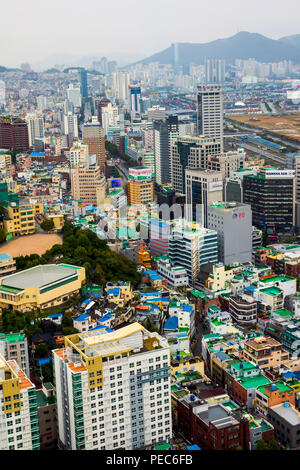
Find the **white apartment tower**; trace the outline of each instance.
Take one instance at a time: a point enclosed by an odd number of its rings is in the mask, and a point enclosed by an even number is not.
[[[0,450],[40,450],[39,426],[38,421],[36,389],[34,385],[19,366],[15,360],[6,361],[0,353],[0,398],[2,405],[0,408]]]
[[[171,400],[170,389],[170,351],[167,341],[156,333],[150,333],[138,322],[116,330],[96,330],[65,337],[65,348],[53,351],[53,358],[57,400],[57,414],[59,433],[59,443],[61,448],[71,450],[105,450],[149,448],[158,443],[170,442],[172,435]]]
[[[70,84],[68,89],[67,90],[67,99],[72,103],[74,107],[81,107],[81,93],[80,88],[76,88],[71,84]]]
[[[197,87],[197,135],[217,139],[221,144],[221,152],[223,152],[223,98],[221,85],[202,85]]]
[[[43,117],[38,113],[34,114],[27,114],[26,119],[28,126],[29,145],[30,147],[34,146],[36,137],[37,138],[43,138],[44,136],[44,124]]]

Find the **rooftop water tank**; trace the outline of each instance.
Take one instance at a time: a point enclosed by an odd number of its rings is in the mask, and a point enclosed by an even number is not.
[[[274,384],[272,384],[271,389],[273,391],[277,390],[277,386]]]
[[[290,404],[288,403],[290,402],[284,402],[284,407],[287,408],[288,408]]]
[[[190,397],[190,401],[193,402],[195,401],[195,395],[191,394]]]

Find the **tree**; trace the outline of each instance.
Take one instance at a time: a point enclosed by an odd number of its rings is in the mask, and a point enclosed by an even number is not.
[[[43,343],[37,346],[35,352],[35,356],[39,358],[44,358],[48,357],[49,351],[48,345]]]
[[[6,240],[6,233],[4,229],[2,228],[0,228],[0,244],[5,242]]]
[[[53,229],[54,225],[54,223],[52,219],[45,219],[40,225],[40,227],[44,230],[48,232]]]

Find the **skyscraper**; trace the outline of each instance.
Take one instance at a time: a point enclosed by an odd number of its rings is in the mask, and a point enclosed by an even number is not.
[[[85,70],[81,70],[80,73],[81,85],[81,89],[82,97],[86,99],[88,97],[88,93],[87,76],[87,71]]]
[[[186,193],[187,215],[189,221],[194,221],[205,227],[208,227],[207,222],[207,214],[208,206],[215,201],[223,201],[223,177],[221,172],[209,170],[195,169],[186,169],[185,175],[186,181],[185,185],[186,187]]]
[[[205,63],[205,72],[206,84],[223,84],[225,80],[225,64],[226,66],[225,60],[221,59],[207,59]]]
[[[253,220],[253,225],[263,230],[268,230],[275,233],[290,232],[295,224],[295,196],[296,192],[295,177],[295,170],[282,170],[270,167],[264,167],[255,175],[244,176],[243,181],[243,202],[251,205]]]
[[[68,145],[71,147],[73,143],[73,139],[78,137],[78,122],[77,115],[71,114],[73,113],[69,113],[65,115],[64,116],[64,134],[68,136]]]
[[[30,147],[34,146],[35,140],[35,139],[44,137],[44,123],[43,118],[40,114],[36,113],[37,114],[29,114],[26,116],[26,120],[28,124],[29,145]]]
[[[219,85],[202,85],[198,86],[197,99],[197,132],[198,136],[203,136],[217,139],[221,145],[221,152],[223,152],[223,99],[222,90]]]
[[[70,84],[67,90],[67,99],[71,102],[72,102],[74,107],[81,107],[81,93],[80,88],[76,88],[71,84]]]
[[[130,109],[132,116],[132,118],[134,118],[136,114],[141,114],[141,107],[140,103],[141,95],[141,87],[136,85],[131,85],[129,89]]]
[[[178,193],[182,194],[186,194],[185,181],[185,172],[187,168],[194,169],[208,169],[208,164],[209,156],[220,153],[221,144],[217,139],[213,138],[190,136],[183,137],[178,137],[176,141],[173,144],[171,150],[171,181],[173,189]]]
[[[88,145],[89,155],[96,155],[97,161],[97,166],[98,164],[103,172],[106,160],[105,143],[105,134],[103,129],[100,125],[98,121],[96,116],[93,116],[91,123],[86,123],[83,127],[83,140],[84,144]]]
[[[65,338],[66,348],[53,351],[53,358],[57,400],[57,411],[60,448],[71,450],[113,450],[120,449],[131,450],[170,442],[172,435],[172,427],[170,377],[170,350],[167,340],[156,333],[151,333],[138,323],[134,323],[114,331],[108,328],[82,333]]]
[[[164,121],[154,121],[153,124],[154,145],[155,163],[155,175],[156,183],[160,185],[172,182],[171,181],[171,152],[172,146],[178,136],[179,131],[178,128],[178,116],[170,116]]]
[[[80,199],[84,202],[98,206],[98,202],[97,195],[99,189],[97,188],[102,188],[103,183],[105,187],[105,178],[101,176],[100,166],[89,166],[85,165],[71,169],[71,186],[72,196],[75,201]]]

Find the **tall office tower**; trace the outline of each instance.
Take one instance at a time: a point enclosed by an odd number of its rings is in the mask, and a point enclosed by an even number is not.
[[[106,160],[105,141],[105,133],[103,129],[99,123],[96,116],[93,116],[91,122],[84,125],[82,134],[83,136],[83,141],[88,147],[89,151],[89,155],[96,155],[97,163],[100,167],[103,172]]]
[[[186,169],[191,169],[195,168],[204,169],[208,168],[209,157],[213,155],[220,154],[221,148],[221,143],[214,138],[210,138],[191,136],[186,136],[184,137],[178,137],[176,141],[173,144],[171,150],[171,181],[173,189],[178,193],[182,194],[186,194],[185,183],[185,175]]]
[[[100,67],[101,71],[103,74],[107,74],[108,72],[108,64],[107,57],[102,57],[100,60]]]
[[[208,206],[215,201],[223,201],[223,177],[221,173],[216,171],[196,169],[187,169],[185,173],[186,183],[185,181],[187,212],[187,217],[189,221],[194,221],[205,227],[208,227],[207,222],[208,212]]]
[[[87,71],[85,70],[81,70],[80,73],[81,92],[83,98],[86,99],[88,96],[88,92],[87,75]]]
[[[250,205],[232,202],[220,202],[220,201],[209,205],[207,212],[207,227],[217,231],[218,235],[218,253],[219,261],[226,265],[231,265],[235,262],[242,263],[248,263],[252,261],[252,213]]]
[[[148,108],[147,113],[148,117],[148,121],[163,121],[165,120],[166,112],[166,108],[157,105],[150,108]]]
[[[47,97],[42,95],[41,95],[37,97],[37,104],[38,110],[42,112],[43,111],[47,109]]]
[[[197,132],[198,136],[203,136],[211,138],[214,138],[220,142],[221,146],[221,152],[223,152],[223,96],[221,87],[217,85],[203,85],[196,88],[198,89],[197,96]]]
[[[7,360],[15,360],[19,366],[25,373],[29,377],[30,375],[29,364],[28,345],[26,335],[22,332],[17,333],[12,333],[8,334],[0,333],[0,354]]]
[[[76,88],[72,85],[74,84],[70,84],[67,90],[67,99],[72,102],[74,107],[81,107],[82,102],[81,97],[81,93],[80,88]]]
[[[114,96],[118,99],[127,102],[129,97],[129,93],[130,77],[129,72],[124,70],[120,70],[118,71],[113,73],[113,82]]]
[[[223,84],[225,80],[225,68],[226,64],[225,60],[221,59],[207,59],[205,63],[205,74],[206,84]]]
[[[268,167],[262,167],[256,175],[243,176],[243,203],[251,205],[252,213],[252,224],[264,231],[267,230],[276,233],[290,232],[295,225],[295,197],[296,193],[295,174],[295,170],[284,170]]]
[[[74,114],[74,106],[72,102],[67,99],[64,102],[64,114],[68,114],[69,113]]]
[[[72,168],[82,165],[88,165],[89,161],[89,155],[88,146],[79,141],[74,141],[72,147],[70,148],[69,157],[70,164]]]
[[[103,128],[102,115],[102,109],[109,105],[111,103],[109,99],[105,97],[103,97],[95,99],[95,113],[97,113],[99,123]]]
[[[152,169],[147,167],[138,167],[134,168],[129,168],[128,194],[128,201],[129,205],[140,204],[147,204],[154,201],[154,183],[152,180]]]
[[[77,115],[74,115],[70,113],[66,114],[68,115],[64,115],[64,132],[68,137],[68,144],[70,147],[74,144],[73,143],[74,138],[78,138],[78,122]]]
[[[186,268],[190,285],[192,285],[198,274],[202,265],[209,263],[216,263],[218,260],[218,249],[217,232],[213,230],[202,227],[197,224],[188,223],[181,226],[175,226],[172,232],[169,242],[169,257],[172,264],[182,266]]]
[[[19,366],[15,360],[6,361],[0,353],[0,397],[2,405],[0,412],[0,450],[40,450],[39,430],[37,408],[37,401],[36,388],[25,373]]]
[[[130,85],[129,90],[129,95],[130,109],[132,116],[132,118],[134,118],[136,114],[141,114],[141,107],[140,103],[141,95],[141,87],[139,86],[134,85]]]
[[[39,139],[44,137],[44,122],[43,118],[40,114],[36,113],[34,114],[27,114],[26,119],[26,121],[28,125],[28,130],[29,146],[33,148],[35,141],[35,139]]]
[[[118,123],[119,119],[119,111],[117,106],[113,106],[112,103],[109,102],[107,105],[102,107],[101,110],[101,114],[102,126],[104,130],[105,135],[107,136],[108,134],[108,129],[111,127],[116,127]]]
[[[160,185],[172,182],[171,181],[171,152],[172,146],[178,136],[178,116],[170,116],[164,121],[154,121],[153,124],[154,146],[155,160],[155,173],[156,183]]]
[[[296,190],[295,197],[295,223],[296,227],[300,228],[300,153],[295,153],[291,154],[287,154],[287,169],[290,169],[295,170],[295,185],[296,187],[295,192]]]
[[[19,118],[12,117],[0,117],[0,148],[3,149],[21,150],[26,151],[29,149],[29,144],[28,127],[27,122]]]
[[[100,190],[96,188],[102,187],[105,182],[105,177],[102,176],[101,171],[99,166],[83,166],[71,169],[71,188],[72,196],[75,201],[80,199],[84,202],[98,206],[97,190],[98,191]]]
[[[154,445],[169,442],[172,437],[170,374],[170,350],[167,340],[156,333],[151,333],[138,323],[134,323],[114,331],[108,329],[85,332],[66,337],[66,348],[53,351],[54,372],[57,398],[57,411],[59,434],[59,448],[71,450],[114,450],[122,448],[128,450],[150,448]]]

